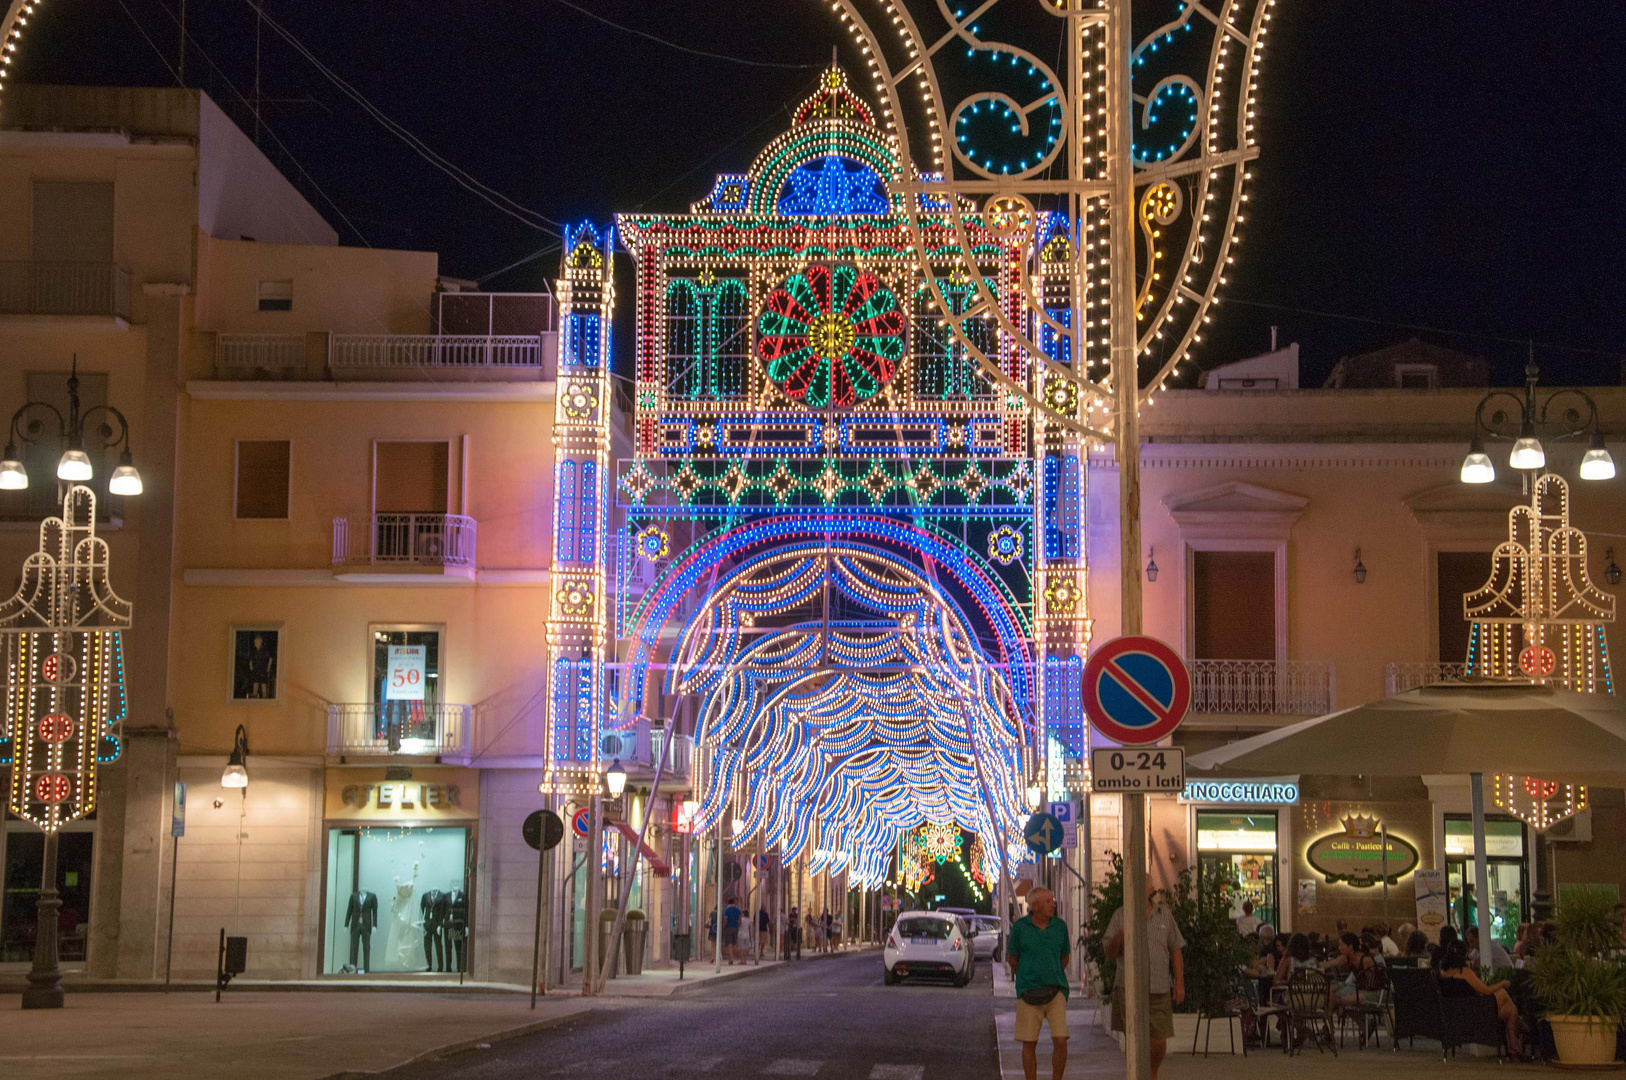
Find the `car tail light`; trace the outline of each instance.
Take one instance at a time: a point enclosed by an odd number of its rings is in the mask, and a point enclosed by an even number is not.
[[[901,948],[901,944],[897,934],[894,932],[889,935],[889,946],[895,949]]]

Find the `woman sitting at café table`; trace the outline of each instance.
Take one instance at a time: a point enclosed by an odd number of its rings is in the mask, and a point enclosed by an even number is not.
[[[1340,1006],[1351,1006],[1363,1001],[1375,1000],[1384,983],[1384,976],[1369,944],[1353,933],[1345,931],[1337,941],[1338,957],[1329,967],[1344,974],[1344,979],[1334,987],[1334,1001]]]
[[[1515,1057],[1521,1054],[1520,1024],[1518,1011],[1508,992],[1509,980],[1501,980],[1487,986],[1468,963],[1466,944],[1459,940],[1441,948],[1438,959],[1440,995],[1444,998],[1470,998],[1482,995],[1495,997],[1498,1017],[1504,1027],[1504,1036],[1509,1053]]]

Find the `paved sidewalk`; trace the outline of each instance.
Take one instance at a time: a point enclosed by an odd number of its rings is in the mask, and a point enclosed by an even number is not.
[[[1290,1057],[1277,1048],[1251,1051],[1247,1056],[1216,1053],[1208,1057],[1188,1052],[1171,1052],[1160,1069],[1159,1080],[1301,1080],[1313,1073],[1317,1080],[1437,1080],[1442,1064],[1438,1045],[1420,1039],[1414,1049],[1403,1046],[1396,1054],[1385,1039],[1381,1049],[1358,1049],[1352,1042],[1336,1055],[1313,1050]],[[1098,1023],[1097,1003],[1074,994],[1068,1010],[1069,1054],[1065,1078],[1123,1077],[1125,1070],[1123,1055],[1112,1035]],[[1492,1080],[1551,1073],[1546,1065],[1517,1063],[1499,1064],[1495,1058],[1475,1058],[1464,1052],[1444,1066],[1454,1073],[1473,1074]],[[1020,1045],[1014,1041],[1014,1004],[994,999],[1002,1080],[1022,1080]],[[1038,1080],[1051,1080],[1051,1048],[1047,1031],[1038,1044]],[[1223,1041],[1223,1027],[1215,1033]]]
[[[19,995],[0,995],[0,1076],[84,1080],[312,1080],[348,1072],[375,1072],[431,1053],[470,1048],[557,1024],[596,1008],[618,1008],[614,1002],[548,997],[532,1013],[526,997],[490,994],[278,992],[229,990],[218,1004],[204,993],[69,993],[63,1010],[21,1011]]]

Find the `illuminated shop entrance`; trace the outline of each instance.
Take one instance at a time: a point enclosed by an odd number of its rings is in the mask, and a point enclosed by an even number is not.
[[[1253,915],[1263,923],[1280,929],[1280,907],[1277,874],[1277,815],[1271,812],[1249,811],[1244,813],[1199,811],[1196,815],[1199,873],[1204,877],[1215,876],[1235,882],[1236,888],[1232,896],[1232,918],[1242,917],[1242,902],[1253,901]]]
[[[1519,923],[1525,920],[1529,911],[1529,870],[1524,823],[1514,819],[1487,816],[1485,825],[1488,881],[1491,896],[1492,934],[1510,953],[1516,941]],[[1444,820],[1449,917],[1451,924],[1461,929],[1480,922],[1480,908],[1473,885],[1476,879],[1472,823],[1466,815],[1448,815]]]

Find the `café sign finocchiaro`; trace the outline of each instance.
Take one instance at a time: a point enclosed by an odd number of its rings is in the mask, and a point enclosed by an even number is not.
[[[1420,853],[1415,846],[1391,833],[1386,836],[1387,855],[1385,860],[1384,839],[1380,832],[1378,819],[1364,815],[1343,818],[1343,832],[1324,835],[1311,843],[1306,851],[1306,861],[1330,883],[1343,882],[1358,888],[1375,886],[1385,879],[1392,885],[1415,870],[1420,862]]]

